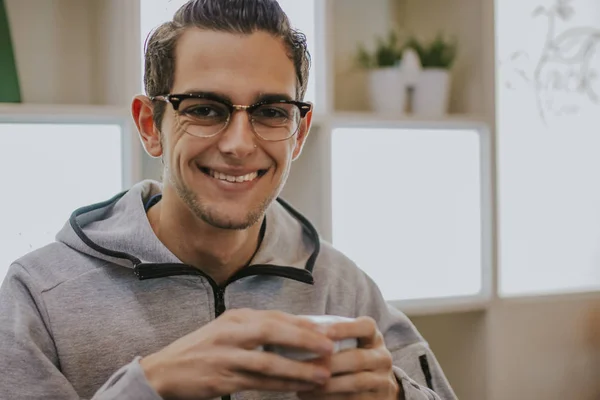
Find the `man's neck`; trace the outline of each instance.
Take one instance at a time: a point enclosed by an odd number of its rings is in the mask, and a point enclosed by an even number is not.
[[[220,286],[238,271],[250,262],[259,244],[262,221],[245,230],[232,230],[222,229],[211,226],[194,215],[185,207],[175,207],[167,203],[172,199],[164,198],[148,211],[148,219],[157,237],[168,249],[184,263],[195,267],[213,278]]]

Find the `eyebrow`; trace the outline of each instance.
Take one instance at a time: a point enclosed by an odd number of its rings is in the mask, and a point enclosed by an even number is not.
[[[183,93],[201,96],[209,99],[218,100],[229,104],[233,104],[231,97],[220,92],[210,91],[206,91],[193,89],[183,92]],[[295,100],[288,94],[282,93],[261,93],[254,99],[253,104],[261,102],[276,102],[282,100],[291,101]]]
[[[205,91],[194,89],[186,91],[182,92],[182,93],[200,96],[204,98],[215,100],[219,100],[225,103],[229,104],[233,104],[233,103],[230,97],[224,94],[219,92],[209,91]]]
[[[290,95],[283,93],[264,93],[266,94],[261,94],[255,99],[255,103],[262,102],[276,102],[281,100],[292,101],[293,99]]]

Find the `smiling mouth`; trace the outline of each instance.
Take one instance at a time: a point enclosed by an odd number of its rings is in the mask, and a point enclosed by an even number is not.
[[[202,172],[206,175],[216,179],[232,183],[241,183],[254,181],[263,176],[268,172],[268,169],[262,169],[243,175],[238,176],[225,174],[205,167],[200,167],[201,172]]]

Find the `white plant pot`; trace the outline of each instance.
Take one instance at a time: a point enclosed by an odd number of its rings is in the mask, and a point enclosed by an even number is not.
[[[448,110],[450,93],[451,81],[449,70],[438,68],[426,68],[421,72],[416,84],[414,92],[412,108],[414,115],[430,117],[441,117],[447,114]]]
[[[390,67],[388,68],[382,68],[369,71],[368,81],[369,99],[372,110],[377,113],[386,114],[404,114],[406,106],[406,94],[407,90],[404,78],[401,70],[396,67]]]

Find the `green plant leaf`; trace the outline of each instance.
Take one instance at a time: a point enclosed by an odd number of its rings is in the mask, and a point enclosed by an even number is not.
[[[455,61],[457,52],[457,44],[455,39],[446,39],[440,32],[430,43],[424,44],[413,36],[408,39],[403,48],[413,48],[419,56],[423,68],[439,68],[450,69]]]
[[[402,56],[402,52],[398,44],[398,35],[393,31],[392,31],[385,37],[378,37],[375,39],[376,43],[375,49],[372,53],[366,50],[366,49],[362,43],[358,47],[356,57],[356,63],[362,68],[370,69],[371,68],[376,68],[391,67],[397,65],[400,61]]]

